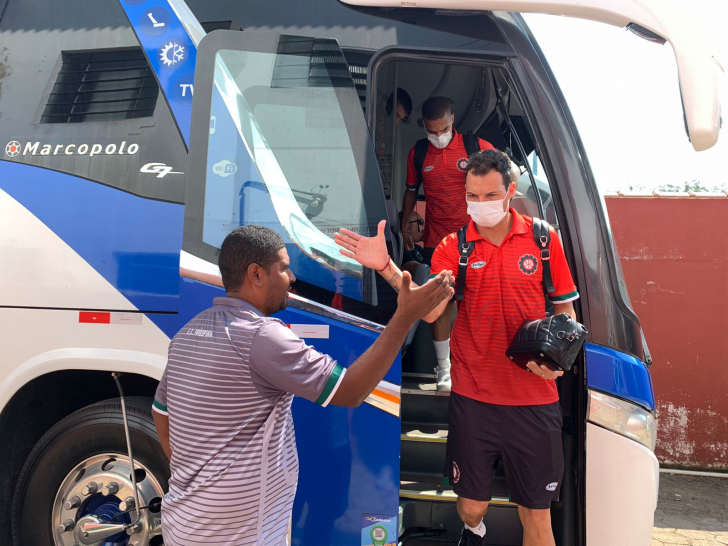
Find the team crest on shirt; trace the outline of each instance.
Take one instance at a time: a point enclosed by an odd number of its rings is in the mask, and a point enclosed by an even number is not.
[[[434,166],[428,166],[423,169],[424,172],[429,172],[433,170],[434,168]]]
[[[464,172],[466,169],[468,165],[468,159],[466,158],[462,158],[458,160],[456,164],[458,169]]]
[[[519,268],[521,272],[527,275],[531,275],[537,271],[538,267],[538,262],[536,257],[530,254],[524,254],[519,260]]]
[[[456,462],[454,460],[453,463],[453,480],[454,484],[458,484],[460,477],[460,471],[458,466]]]

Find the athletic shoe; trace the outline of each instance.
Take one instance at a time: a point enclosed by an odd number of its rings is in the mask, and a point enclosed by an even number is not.
[[[459,541],[458,546],[486,546],[486,541],[485,537],[481,537],[464,527]]]
[[[451,392],[451,386],[450,367],[449,365],[446,367],[442,367],[438,366],[435,370],[437,374],[437,379],[436,390],[442,392]]]

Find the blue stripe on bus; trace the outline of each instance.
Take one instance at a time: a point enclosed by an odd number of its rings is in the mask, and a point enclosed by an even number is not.
[[[633,356],[605,347],[586,343],[585,347],[586,357],[586,375],[588,388],[598,390],[634,402],[650,410],[655,410],[655,402],[653,388],[650,374],[645,364]]]
[[[177,312],[179,288],[179,257],[182,241],[184,207],[182,205],[147,199],[79,177],[34,166],[2,161],[0,165],[0,187],[37,217],[128,299],[138,309],[145,311]],[[163,329],[169,336],[171,319],[159,319],[165,323]],[[149,314],[150,319],[157,323],[157,316]]]

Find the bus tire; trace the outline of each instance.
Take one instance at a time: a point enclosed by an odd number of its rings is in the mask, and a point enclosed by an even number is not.
[[[115,453],[121,457],[117,463],[107,457],[104,469],[114,468],[130,478],[126,440],[119,398],[98,402],[70,414],[47,431],[34,447],[21,470],[14,492],[11,515],[13,546],[59,546],[71,538],[70,534],[61,540],[55,519],[59,512],[59,491],[70,483],[86,484],[94,480],[93,466],[86,463]],[[146,491],[146,497],[151,497],[154,489],[155,508],[154,521],[160,516],[156,503],[167,489],[169,476],[169,464],[158,440],[151,413],[152,399],[143,397],[125,397],[135,468],[146,468],[152,477],[141,471],[142,480],[138,486],[140,493]],[[82,500],[79,510],[88,509],[94,495],[78,495]],[[77,476],[79,465],[89,469],[88,476],[84,470],[81,478],[70,479],[72,470]],[[161,534],[161,525],[156,530],[144,529],[147,536]],[[74,519],[74,511],[60,512],[60,517]],[[117,502],[114,496],[96,499],[97,502]],[[152,517],[151,510],[141,510],[145,517]],[[150,498],[139,498],[142,504],[151,502]],[[132,491],[131,486],[127,484],[125,492]],[[152,542],[161,544],[161,536]],[[97,474],[103,480],[104,474]],[[107,474],[104,481],[109,482]]]

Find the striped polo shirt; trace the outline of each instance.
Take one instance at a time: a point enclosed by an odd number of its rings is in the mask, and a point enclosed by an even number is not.
[[[237,546],[253,545],[286,546],[290,518],[298,477],[298,461],[291,409],[293,396],[297,395],[324,406],[328,404],[346,372],[336,361],[308,346],[278,319],[267,317],[247,302],[234,297],[215,298],[213,307],[200,313],[178,332],[170,344],[168,362],[155,396],[153,410],[169,416],[171,449],[169,490],[163,499],[162,518],[164,541],[167,546],[209,544]]]
[[[476,224],[471,220],[466,231],[466,240],[475,243],[468,261],[464,295],[451,335],[452,361],[451,375],[453,392],[472,399],[492,404],[522,406],[551,404],[559,399],[555,381],[545,380],[536,374],[527,372],[512,363],[505,353],[517,330],[524,320],[533,320],[545,317],[545,301],[540,250],[533,237],[533,220],[510,208],[513,221],[512,228],[499,247],[479,234]],[[548,295],[553,304],[575,301],[579,296],[570,272],[558,234],[551,227],[550,265],[555,291]],[[456,232],[442,240],[432,256],[432,275],[450,269],[457,278],[460,254]]]

